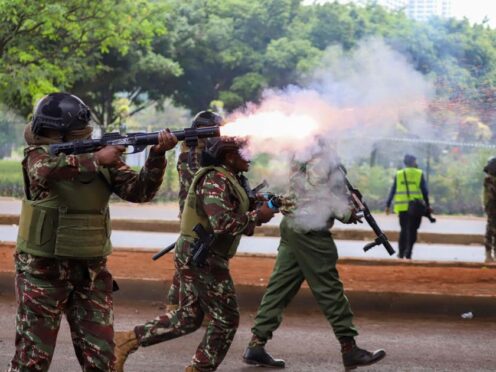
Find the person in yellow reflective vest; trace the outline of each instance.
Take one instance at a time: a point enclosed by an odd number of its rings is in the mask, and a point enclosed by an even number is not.
[[[406,153],[404,160],[405,167],[397,171],[386,204],[386,214],[390,214],[390,207],[394,197],[394,213],[398,214],[400,226],[399,247],[398,257],[401,258],[411,259],[413,246],[417,239],[417,231],[421,223],[422,216],[416,216],[408,214],[408,209],[409,201],[417,199],[424,199],[427,209],[430,209],[427,185],[422,170],[418,168],[415,156]]]

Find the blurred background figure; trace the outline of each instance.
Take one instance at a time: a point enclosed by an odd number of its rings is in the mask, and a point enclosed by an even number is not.
[[[410,154],[405,154],[403,162],[405,167],[397,171],[386,204],[386,214],[390,214],[390,207],[394,197],[394,213],[398,214],[400,226],[399,247],[398,257],[401,258],[411,259],[413,246],[417,239],[417,231],[420,226],[422,217],[427,211],[431,211],[429,201],[427,185],[421,169],[418,169],[416,157]]]
[[[486,166],[483,169],[486,174],[484,181],[483,198],[483,204],[485,212],[487,215],[487,219],[485,239],[485,243],[486,255],[485,262],[494,262],[496,255],[496,248],[495,244],[496,234],[496,157],[491,157],[488,161]]]

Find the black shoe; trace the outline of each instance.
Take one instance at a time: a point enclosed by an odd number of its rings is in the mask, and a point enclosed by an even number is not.
[[[268,354],[263,346],[258,346],[254,347],[248,347],[245,351],[243,358],[244,362],[248,364],[253,365],[264,367],[277,368],[285,368],[285,364],[284,360],[280,359],[274,359]]]
[[[351,351],[345,352],[342,355],[344,365],[346,370],[351,370],[361,366],[367,366],[375,363],[383,359],[386,355],[385,351],[381,349],[373,352],[372,353],[366,350],[362,349],[355,345]]]

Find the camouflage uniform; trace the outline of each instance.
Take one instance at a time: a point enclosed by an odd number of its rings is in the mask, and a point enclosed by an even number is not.
[[[205,147],[205,139],[198,139],[198,145],[191,152],[191,148],[187,146],[184,141],[181,145],[181,151],[177,163],[177,171],[178,171],[180,187],[178,196],[179,200],[180,216],[181,217],[184,206],[185,200],[187,196],[190,185],[196,172],[200,167],[201,153]],[[169,305],[179,305],[179,290],[180,284],[178,271],[175,271],[167,297],[167,301]]]
[[[491,262],[496,258],[496,177],[491,175],[486,175],[484,182],[484,193],[483,195],[484,209],[487,215],[487,221],[485,239],[486,257],[486,261]]]
[[[300,289],[302,283],[306,280],[322,311],[332,327],[337,338],[353,337],[358,334],[353,322],[353,314],[343,289],[336,266],[339,254],[329,229],[333,226],[335,217],[346,223],[351,215],[351,209],[341,173],[333,170],[337,164],[327,162],[317,156],[303,164],[293,162],[290,180],[290,192],[288,197],[293,199],[295,207],[281,212],[286,215],[280,224],[281,236],[276,262],[265,293],[255,318],[255,323],[252,329],[253,336],[249,344],[249,348],[264,346],[281,323],[283,312]],[[322,214],[322,218],[309,225],[309,221],[315,219],[315,210],[328,210],[327,214]]]
[[[177,165],[176,167],[178,172],[179,177],[180,187],[178,196],[179,200],[180,217],[184,208],[184,205],[188,192],[190,186],[195,174],[200,167],[201,154],[205,147],[206,140],[202,139],[198,139],[198,145],[193,149],[187,146],[185,142],[182,142],[181,147],[181,152],[178,158]]]
[[[167,313],[134,329],[140,346],[148,346],[193,332],[200,327],[205,313],[209,316],[210,320],[204,336],[193,358],[192,364],[198,371],[214,371],[222,361],[230,346],[239,323],[239,312],[233,282],[230,275],[228,262],[231,255],[217,254],[215,243],[210,249],[205,267],[197,267],[190,264],[192,239],[182,233],[176,245],[175,267],[180,277],[180,307],[175,312]],[[224,173],[211,171],[200,179],[195,190],[189,191],[196,194],[196,204],[201,213],[206,215],[212,232],[217,235],[232,237],[245,233],[252,232],[255,227],[257,211],[240,212],[240,201],[235,198],[232,185]],[[225,169],[232,176],[236,176]]]
[[[114,371],[114,359],[112,293],[113,282],[111,273],[106,269],[106,257],[82,259],[62,257],[43,257],[18,251],[15,255],[16,275],[15,287],[18,306],[16,321],[16,351],[8,371],[47,371],[52,358],[62,314],[66,315],[71,331],[71,335],[78,360],[84,371]],[[49,156],[43,146],[31,146],[25,149],[25,157],[22,164],[26,177],[26,194],[30,200],[42,201],[50,195],[50,184],[65,181],[83,182],[83,178],[100,174],[100,168],[93,154]],[[130,202],[143,202],[151,200],[161,184],[166,164],[164,156],[151,154],[140,173],[136,173],[123,163],[114,168],[108,168],[110,177],[107,182],[110,189],[120,197]]]

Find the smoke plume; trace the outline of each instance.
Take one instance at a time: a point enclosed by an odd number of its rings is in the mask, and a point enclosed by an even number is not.
[[[336,46],[328,49],[319,68],[304,78],[300,86],[290,86],[284,89],[265,91],[259,104],[250,104],[230,117],[224,134],[249,135],[250,141],[247,157],[262,153],[269,153],[279,165],[275,177],[268,179],[269,183],[279,185],[282,179],[289,180],[288,176],[282,178],[280,166],[282,159],[287,163],[286,169],[290,169],[290,160],[302,163],[310,162],[311,172],[317,172],[309,176],[308,169],[295,169],[291,177],[292,188],[299,200],[294,218],[303,229],[316,229],[325,227],[328,217],[342,216],[348,203],[343,191],[335,186],[343,183],[335,167],[341,161],[335,151],[339,150],[339,156],[350,159],[356,154],[362,154],[372,146],[374,137],[392,135],[401,127],[417,133],[429,132],[429,124],[426,119],[426,109],[434,91],[429,82],[409,64],[405,57],[393,50],[380,39],[363,40],[354,50],[347,52]],[[339,144],[350,138],[354,139],[352,146],[343,147]]]

